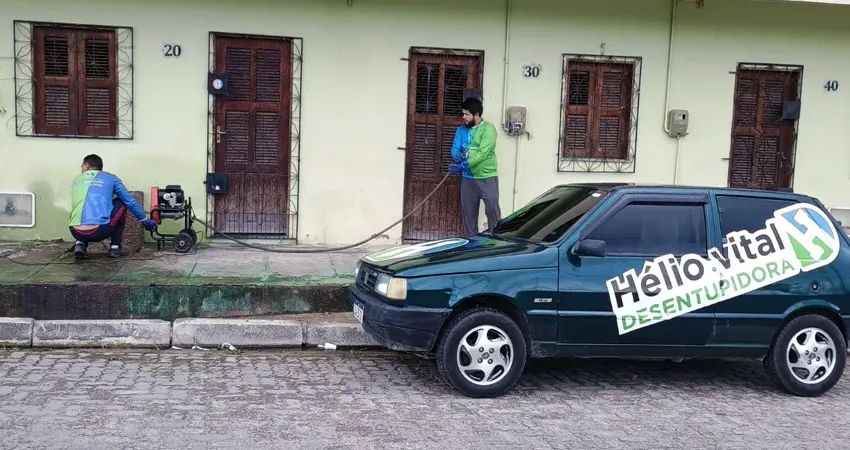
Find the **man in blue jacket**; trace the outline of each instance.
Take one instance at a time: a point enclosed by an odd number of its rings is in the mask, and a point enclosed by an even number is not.
[[[472,97],[462,101],[462,110],[464,123],[458,127],[452,149],[452,157],[454,161],[449,168],[449,173],[462,175],[460,186],[462,220],[465,237],[478,234],[479,204],[483,201],[487,218],[488,228],[493,228],[501,217],[499,199],[496,148],[497,133],[495,126],[482,118],[483,106],[480,99]]]
[[[76,241],[74,249],[76,259],[86,259],[88,243],[99,242],[111,237],[111,245],[108,253],[109,257],[115,258],[123,255],[121,247],[125,224],[126,211],[129,209],[132,214],[138,218],[145,229],[150,230],[156,226],[156,222],[147,218],[144,209],[132,196],[117,176],[103,171],[103,160],[97,155],[93,154],[85,157],[81,166],[82,173],[75,178],[72,185],[72,204],[69,222],[69,229]]]

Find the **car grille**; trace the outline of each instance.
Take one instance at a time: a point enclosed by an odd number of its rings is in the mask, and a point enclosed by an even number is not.
[[[361,265],[360,270],[357,277],[356,282],[359,287],[374,291],[377,282],[378,272],[371,268],[365,265]]]

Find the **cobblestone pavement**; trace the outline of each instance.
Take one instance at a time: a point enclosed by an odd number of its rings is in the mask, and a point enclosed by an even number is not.
[[[307,351],[226,353],[195,351],[0,351],[0,448],[7,449],[239,449],[266,448],[295,449],[328,448],[539,449],[676,448],[846,448],[850,413],[850,381],[843,381],[824,397],[814,399],[796,398],[781,393],[768,383],[759,362],[688,361],[680,363],[603,360],[544,361],[532,363],[514,391],[500,399],[474,400],[455,394],[440,381],[433,361],[406,354]]]

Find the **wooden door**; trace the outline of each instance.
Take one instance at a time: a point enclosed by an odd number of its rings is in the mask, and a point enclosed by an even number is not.
[[[728,186],[735,187],[773,190],[790,187],[792,178],[796,133],[794,120],[782,119],[783,102],[799,100],[800,71],[793,69],[770,69],[740,68],[737,72],[734,105],[732,139],[729,163]]]
[[[461,107],[466,89],[481,89],[483,54],[479,53],[450,54],[434,52],[412,52],[409,65],[409,107],[408,111],[404,202],[404,213],[408,214],[415,206],[421,203],[443,178],[452,162],[451,149],[457,127],[463,123]],[[463,235],[460,204],[460,177],[452,176],[419,210],[403,222],[403,241],[433,240]]]
[[[289,196],[291,175],[290,167],[291,137],[292,42],[287,40],[223,37],[215,37],[215,62],[216,72],[228,74],[228,96],[215,98],[215,127],[213,131],[215,142],[214,166],[217,173],[228,173],[228,192],[215,197],[214,212],[214,225],[221,233],[248,236],[269,236],[289,238],[290,218]]]

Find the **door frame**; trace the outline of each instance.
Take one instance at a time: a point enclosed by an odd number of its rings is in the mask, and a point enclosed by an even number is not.
[[[290,137],[289,204],[289,224],[288,231],[289,237],[283,240],[298,243],[298,232],[300,197],[300,162],[301,138],[300,134],[301,126],[301,101],[303,49],[303,38],[299,37],[236,33],[210,31],[208,35],[208,74],[216,73],[216,38],[256,39],[261,40],[288,41],[292,43],[291,61],[290,114]],[[216,144],[215,140],[216,112],[216,97],[207,91],[207,134],[206,153],[207,159],[206,174],[214,173],[215,169]],[[215,195],[205,188],[206,206],[206,222],[215,228]],[[221,236],[206,226],[203,234],[205,238],[217,238]],[[272,236],[272,240],[278,237]]]
[[[405,99],[405,145],[404,170],[402,190],[402,214],[408,214],[406,207],[408,199],[408,183],[410,179],[411,172],[408,168],[408,156],[414,142],[413,129],[413,115],[415,115],[415,101],[414,82],[416,75],[414,61],[417,57],[451,58],[456,57],[472,57],[478,59],[479,73],[479,89],[483,98],[484,84],[485,51],[477,49],[467,49],[421,46],[411,46],[408,51],[408,56],[400,60],[407,62],[408,69],[407,78],[407,95]],[[402,223],[401,239],[403,243],[419,242],[419,239],[405,239],[406,219]]]
[[[802,96],[802,92],[804,69],[804,65],[794,64],[780,64],[745,62],[737,62],[734,72],[729,72],[735,76],[733,87],[732,111],[731,120],[730,144],[728,155],[725,159],[727,162],[727,176],[726,187],[731,186],[732,172],[732,157],[736,124],[735,125],[736,102],[739,84],[739,73],[742,71],[761,71],[779,73],[796,73],[797,77],[796,95],[799,102]],[[793,126],[793,143],[790,149],[791,154],[789,159],[791,166],[791,172],[787,175],[788,183],[788,188],[793,189],[796,169],[796,162],[798,139],[799,120],[795,120]],[[782,146],[780,137],[780,148]]]

